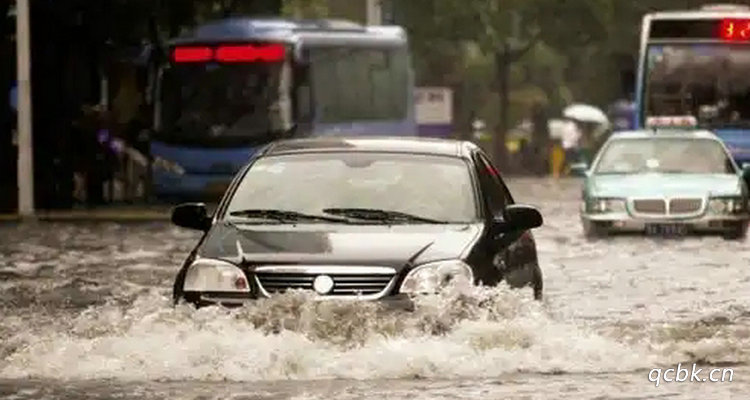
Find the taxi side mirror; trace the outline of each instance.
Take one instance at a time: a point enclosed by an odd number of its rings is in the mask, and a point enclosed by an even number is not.
[[[587,175],[589,168],[589,167],[588,163],[584,162],[578,162],[580,163],[575,163],[570,165],[570,171],[571,175],[576,176],[583,176]]]
[[[746,182],[750,189],[750,163],[746,162],[742,164],[742,168],[741,175],[742,179]]]

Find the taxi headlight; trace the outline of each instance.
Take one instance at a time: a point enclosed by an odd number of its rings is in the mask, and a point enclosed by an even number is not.
[[[410,271],[400,287],[400,292],[410,294],[433,294],[438,292],[449,285],[474,285],[473,272],[470,266],[459,260],[448,260],[425,264],[417,267]]]
[[[708,207],[710,212],[716,214],[723,214],[738,213],[743,211],[747,208],[745,202],[742,198],[736,197],[738,198],[715,198],[710,200]]]
[[[626,212],[626,205],[624,199],[616,198],[593,198],[590,203],[590,210],[594,212],[603,213],[622,213]]]
[[[190,292],[218,292],[249,293],[250,289],[247,279],[243,271],[235,265],[224,261],[209,259],[199,259],[190,266],[186,274],[183,286],[183,291]]]

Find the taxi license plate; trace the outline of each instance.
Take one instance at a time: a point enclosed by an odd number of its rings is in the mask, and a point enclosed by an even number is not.
[[[648,235],[661,236],[685,236],[688,232],[688,226],[684,224],[647,224],[646,227],[646,232]]]

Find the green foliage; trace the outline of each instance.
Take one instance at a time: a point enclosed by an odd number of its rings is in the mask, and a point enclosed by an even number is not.
[[[319,18],[327,16],[330,11],[328,2],[324,0],[284,0],[282,7],[282,15],[290,17]]]

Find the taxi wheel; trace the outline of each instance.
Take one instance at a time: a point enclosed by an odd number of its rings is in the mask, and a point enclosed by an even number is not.
[[[588,239],[594,239],[601,238],[607,236],[607,231],[603,228],[597,225],[590,222],[584,222],[583,225],[584,236]]]
[[[728,240],[744,240],[747,235],[747,227],[746,223],[739,223],[730,230],[730,231],[724,234],[724,238]]]
[[[535,300],[540,301],[543,299],[543,277],[541,269],[537,264],[533,271],[532,286]]]

